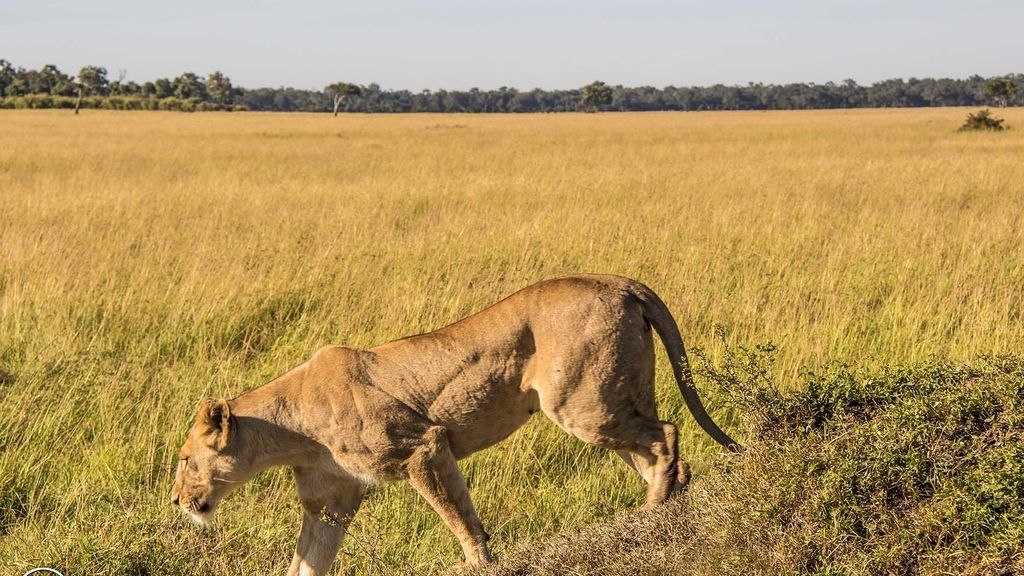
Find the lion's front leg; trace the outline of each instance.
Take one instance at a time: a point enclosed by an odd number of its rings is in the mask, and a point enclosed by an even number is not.
[[[326,575],[341,546],[347,526],[358,509],[364,493],[364,486],[353,480],[324,475],[316,471],[296,468],[295,475],[299,496],[304,508],[303,519],[296,551],[288,573],[289,576],[315,576]]]
[[[297,548],[288,573],[289,576],[315,576],[326,575],[341,545],[345,530],[345,525],[329,525],[308,512],[305,512]]]
[[[484,530],[473,505],[464,479],[450,450],[446,434],[443,428],[435,426],[426,432],[424,445],[416,450],[408,463],[408,481],[428,502],[458,539],[465,555],[466,562],[472,566],[488,563],[492,560],[487,545],[488,535]]]

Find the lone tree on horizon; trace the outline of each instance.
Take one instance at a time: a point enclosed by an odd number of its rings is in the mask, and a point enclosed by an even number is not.
[[[586,110],[590,112],[596,112],[600,106],[612,103],[612,89],[602,81],[595,81],[583,87],[582,92],[582,103]]]
[[[341,103],[351,96],[356,96],[362,93],[359,86],[354,84],[344,82],[332,83],[326,87],[326,91],[332,94],[334,99],[333,115],[337,117]]]
[[[83,96],[84,95],[105,95],[109,84],[106,68],[97,66],[85,66],[80,69],[75,85],[76,93],[76,99],[74,109],[74,114],[78,116]]]

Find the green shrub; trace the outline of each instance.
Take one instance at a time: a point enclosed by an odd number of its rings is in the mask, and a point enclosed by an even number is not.
[[[1001,131],[1008,128],[1003,125],[1004,119],[993,116],[988,108],[977,112],[968,114],[963,125],[957,130],[961,132],[968,131]]]
[[[987,358],[970,367],[939,362],[867,373],[838,366],[808,378],[797,391],[783,393],[769,378],[773,347],[768,347],[729,350],[719,367],[700,361],[697,373],[734,398],[742,397],[742,412],[747,415],[747,450],[739,456],[726,456],[710,473],[694,481],[688,493],[657,510],[633,512],[579,533],[524,547],[484,573],[493,574],[908,574],[1024,574],[1024,357]]]

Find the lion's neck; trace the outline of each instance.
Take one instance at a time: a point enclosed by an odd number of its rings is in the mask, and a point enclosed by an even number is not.
[[[238,422],[238,439],[242,449],[256,471],[276,466],[300,466],[309,465],[326,449],[323,445],[307,435],[295,418],[295,412],[288,397],[288,374],[268,384],[242,395],[231,401],[232,414]]]

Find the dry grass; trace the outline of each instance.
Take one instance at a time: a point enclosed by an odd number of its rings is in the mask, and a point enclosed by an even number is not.
[[[995,134],[955,134],[963,109],[893,111],[497,116],[367,116],[135,113],[0,111],[0,561],[4,571],[54,563],[74,573],[263,573],[284,571],[297,529],[298,507],[286,472],[267,473],[225,504],[218,529],[204,535],[186,525],[168,503],[172,463],[196,404],[205,396],[232,396],[287,370],[325,342],[366,346],[443,325],[536,280],[581,270],[636,276],[657,290],[674,311],[691,346],[711,345],[714,324],[721,323],[741,342],[774,341],[781,346],[776,375],[784,381],[831,358],[865,366],[937,356],[959,359],[1020,348],[1024,340],[1024,129]],[[463,463],[476,501],[499,553],[512,543],[588,524],[639,502],[644,488],[615,457],[583,446],[539,419],[504,443]],[[459,560],[456,542],[410,488],[390,485],[369,498],[344,547],[339,571],[388,572],[404,565],[425,573]],[[657,385],[667,416],[684,424],[683,451],[701,467],[715,451],[693,428],[663,368]],[[1024,126],[1024,110],[1005,110],[1008,125]]]

